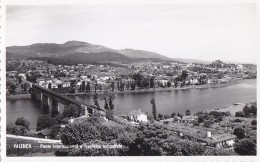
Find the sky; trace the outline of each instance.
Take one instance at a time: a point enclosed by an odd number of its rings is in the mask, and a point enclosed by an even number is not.
[[[6,28],[7,32],[7,46],[20,45],[28,45],[36,43],[63,43],[73,40],[88,42],[89,43],[103,45],[110,48],[117,49],[129,48],[152,51],[173,58],[187,58],[211,61],[218,59],[226,61],[231,61],[252,63],[256,63],[258,50],[257,41],[257,11],[256,4],[252,3],[219,4],[199,3],[190,3],[186,4],[178,3],[173,3],[169,4],[111,4],[99,5],[95,4],[81,5],[14,5],[8,5],[6,18],[7,24]]]

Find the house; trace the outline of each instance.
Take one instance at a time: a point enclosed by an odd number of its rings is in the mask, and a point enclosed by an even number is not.
[[[47,128],[42,130],[41,130],[37,132],[35,132],[35,135],[38,137],[48,139],[46,138],[50,138],[51,132],[51,130]]]
[[[232,134],[224,133],[225,134],[212,135],[211,132],[208,132],[207,134],[207,138],[211,139],[209,141],[209,146],[221,148],[219,147],[233,147],[235,143],[236,136]]]
[[[184,116],[181,118],[177,116],[177,117],[174,118],[174,121],[182,123],[192,123],[198,120],[198,117],[196,116]]]
[[[129,114],[130,121],[131,120],[137,122],[148,122],[147,115],[144,113],[140,111],[140,108],[139,111],[135,110],[132,110]]]
[[[26,74],[25,73],[22,73],[18,74],[18,77],[21,77],[22,80],[26,80]]]

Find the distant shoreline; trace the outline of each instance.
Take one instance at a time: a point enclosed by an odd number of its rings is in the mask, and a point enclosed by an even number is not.
[[[239,111],[243,111],[243,108],[247,105],[254,104],[252,103],[257,103],[257,101],[247,101],[249,102],[238,103],[234,103],[231,105],[225,107],[217,108],[206,110],[203,111],[210,111],[208,112],[212,111],[225,112],[230,112],[232,116],[235,116],[235,113]]]
[[[31,94],[20,94],[18,95],[14,95],[6,96],[6,100],[14,100],[23,99],[27,99],[31,98]]]
[[[172,87],[160,88],[152,89],[154,88],[138,90],[129,90],[119,91],[117,90],[113,92],[112,91],[108,91],[108,93],[117,94],[130,94],[141,93],[154,92],[169,91],[178,90],[197,89],[215,88],[219,88],[228,86],[239,83],[237,82],[244,79],[236,79],[226,83],[222,83],[213,85],[213,84],[196,85],[192,85],[185,87],[178,87],[176,88]],[[17,95],[12,95],[6,96],[6,100],[12,100],[27,99],[31,98],[31,94],[21,94]],[[63,95],[70,96],[90,96],[94,94],[94,92],[86,93],[83,92],[79,93],[70,94],[68,93]],[[103,90],[101,93],[98,89],[96,93],[100,95],[104,94]]]
[[[181,87],[173,88],[175,87],[158,88],[154,89],[152,88],[148,89],[136,90],[131,90],[117,91],[117,90],[113,92],[112,91],[108,91],[107,93],[118,94],[128,94],[133,93],[131,94],[140,93],[154,92],[167,91],[180,90],[193,89],[197,89],[214,88],[219,88],[228,86],[239,83],[236,81],[244,80],[242,79],[237,79],[232,81],[231,81],[227,83],[223,83],[212,85],[213,84],[198,85],[194,85],[186,87]],[[66,94],[64,95],[71,96],[89,96],[94,94],[94,92],[87,93],[81,92],[82,93]],[[97,91],[96,94],[104,94],[103,90],[101,93],[98,89]]]

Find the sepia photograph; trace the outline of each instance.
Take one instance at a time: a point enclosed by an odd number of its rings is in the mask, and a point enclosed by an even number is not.
[[[6,156],[10,157],[111,156],[234,156],[257,156],[257,67],[258,41],[257,6],[256,2],[215,3],[205,2],[201,3],[173,1],[169,3],[116,3],[54,4],[44,5],[14,4],[6,6],[6,71],[2,71],[6,77],[6,92],[1,93],[6,96],[6,119],[1,120],[6,124],[6,133],[2,138],[6,138]]]

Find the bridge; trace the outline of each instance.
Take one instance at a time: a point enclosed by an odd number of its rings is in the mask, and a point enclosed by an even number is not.
[[[64,111],[64,107],[67,105],[72,104],[76,105],[81,108],[82,115],[92,115],[97,112],[102,113],[105,111],[102,109],[98,109],[93,106],[87,105],[84,103],[76,100],[64,95],[53,91],[49,89],[44,88],[35,84],[33,84],[31,90],[31,98],[41,102],[42,107],[48,109],[50,114],[62,114]]]

